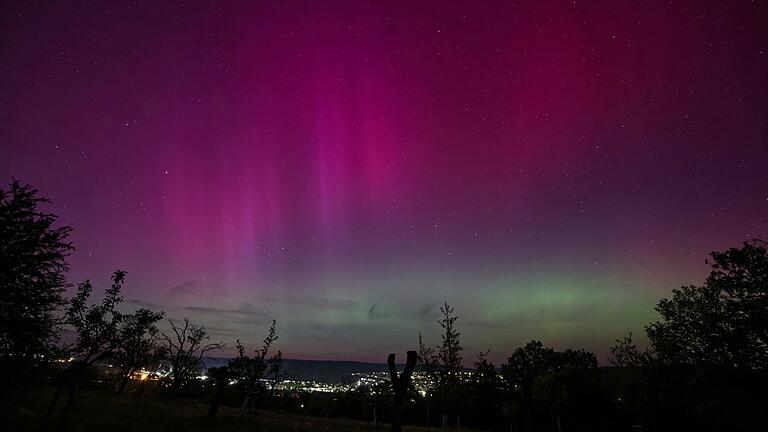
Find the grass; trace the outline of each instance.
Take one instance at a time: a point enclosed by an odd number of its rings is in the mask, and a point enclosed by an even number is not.
[[[175,432],[219,431],[246,432],[252,431],[297,432],[306,431],[373,432],[373,426],[360,421],[311,417],[264,411],[239,417],[238,410],[230,407],[220,407],[216,419],[206,420],[208,405],[192,400],[174,400],[158,397],[148,397],[143,401],[135,400],[130,396],[120,396],[105,392],[91,391],[80,391],[70,415],[66,430],[74,432],[106,431]],[[53,392],[32,395],[15,409],[9,419],[11,431],[40,431],[44,415]],[[61,398],[47,430],[58,431],[65,398]],[[426,431],[426,428],[404,427],[404,431],[415,432]],[[389,425],[380,425],[380,431],[389,431]]]

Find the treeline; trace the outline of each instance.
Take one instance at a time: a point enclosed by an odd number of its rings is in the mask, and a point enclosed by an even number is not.
[[[117,269],[100,302],[92,301],[93,288],[89,280],[78,284],[73,298],[66,300],[68,257],[73,248],[69,241],[70,227],[55,227],[56,217],[40,210],[39,205],[48,201],[33,188],[14,180],[7,190],[0,190],[0,358],[3,410],[23,399],[25,390],[52,385],[55,389],[43,424],[64,425],[79,388],[102,383],[118,393],[204,398],[209,404],[208,417],[215,417],[220,405],[235,406],[245,413],[261,407],[320,416],[356,418],[377,426],[386,421],[397,431],[403,423],[445,430],[467,428],[513,431],[712,430],[747,431],[768,430],[766,366],[768,362],[768,245],[758,238],[710,256],[711,272],[702,286],[684,286],[656,304],[659,320],[644,327],[650,346],[640,350],[629,333],[610,347],[609,366],[599,367],[595,355],[582,349],[555,350],[535,340],[513,350],[501,366],[490,363],[487,351],[476,355],[473,368],[467,370],[455,309],[447,303],[441,307],[441,341],[431,345],[418,336],[418,352],[409,353],[405,371],[397,371],[392,357],[388,381],[342,393],[327,394],[277,391],[282,377],[282,352],[273,350],[278,334],[273,320],[260,347],[249,351],[238,339],[235,344],[239,354],[224,367],[208,369],[206,381],[197,379],[206,355],[221,350],[225,343],[212,340],[203,324],[168,319],[162,311],[141,308],[131,313],[120,312],[126,273]],[[162,379],[134,379],[140,373],[165,369]],[[417,388],[410,378],[414,368],[419,382],[427,381],[429,385]],[[94,366],[107,362],[112,365],[107,375]],[[64,330],[73,333],[64,344],[60,336]],[[57,406],[62,413],[61,418],[50,418]],[[159,330],[165,319],[167,331]]]
[[[710,273],[702,286],[687,286],[673,290],[671,298],[662,298],[655,307],[661,319],[644,327],[651,346],[641,351],[633,341],[631,333],[609,348],[608,367],[599,367],[595,354],[580,349],[557,351],[534,340],[514,350],[505,362],[497,368],[487,360],[487,352],[477,356],[471,376],[462,375],[462,348],[453,308],[446,303],[441,309],[442,342],[435,347],[426,347],[419,336],[419,369],[429,377],[433,385],[421,402],[424,411],[439,409],[437,424],[444,429],[465,423],[488,429],[520,430],[684,430],[768,430],[767,392],[768,340],[768,244],[762,239],[752,239],[735,248],[709,254]],[[413,419],[418,421],[419,413],[413,412]]]
[[[312,414],[342,416],[370,420],[375,407],[380,421],[399,417],[403,422],[443,430],[457,430],[467,426],[484,430],[525,431],[609,431],[632,430],[669,431],[768,431],[766,356],[766,282],[768,278],[768,251],[763,240],[753,240],[738,248],[712,253],[712,271],[704,286],[675,289],[671,298],[660,300],[657,306],[661,319],[645,327],[651,346],[641,350],[633,341],[631,333],[609,346],[608,366],[599,367],[596,355],[582,349],[555,350],[539,341],[532,341],[515,349],[502,365],[493,365],[487,358],[488,352],[478,353],[470,370],[462,368],[462,347],[454,309],[446,303],[441,309],[442,340],[434,347],[426,345],[419,336],[419,359],[417,371],[432,383],[423,395],[412,382],[409,391],[409,403],[400,409],[392,402],[392,386],[386,382],[339,396],[310,396]]]
[[[224,342],[212,342],[206,327],[184,318],[181,323],[166,318],[162,311],[140,308],[132,313],[121,312],[126,271],[115,270],[100,302],[92,300],[93,286],[88,280],[78,284],[74,298],[66,299],[63,292],[72,285],[66,280],[68,254],[74,249],[69,240],[71,227],[53,227],[57,216],[40,210],[39,205],[49,200],[38,196],[37,190],[14,179],[7,190],[0,190],[0,366],[2,370],[2,411],[20,401],[25,391],[40,385],[54,385],[56,389],[42,423],[43,430],[52,421],[51,414],[63,403],[61,419],[56,419],[59,428],[65,426],[79,387],[106,381],[119,393],[124,393],[140,373],[139,391],[147,391],[147,378],[157,378],[155,388],[171,396],[200,396],[211,392],[197,380],[204,368],[204,356],[223,349]],[[250,355],[240,341],[235,342],[239,354],[226,367],[209,369],[208,374],[214,382],[207,387],[220,388],[233,381],[245,408],[255,404],[251,397],[264,387],[263,378],[268,378],[270,396],[282,375],[282,352],[271,353],[277,337],[276,324],[273,320],[261,347]],[[219,399],[212,397],[209,417],[215,416]],[[169,331],[159,331],[158,324],[165,318]],[[69,341],[62,342],[61,334],[70,331]],[[164,368],[166,374],[154,377],[154,372]],[[95,367],[109,362],[108,369]]]

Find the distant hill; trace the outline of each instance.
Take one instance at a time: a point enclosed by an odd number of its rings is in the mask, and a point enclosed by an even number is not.
[[[313,381],[325,383],[340,383],[344,378],[349,376],[353,373],[387,372],[387,364],[369,363],[350,361],[330,361],[314,360],[284,359],[284,368],[286,375],[286,379],[293,380]],[[230,358],[224,358],[206,357],[203,359],[205,368],[226,366]],[[403,365],[398,365],[398,369],[402,369]]]

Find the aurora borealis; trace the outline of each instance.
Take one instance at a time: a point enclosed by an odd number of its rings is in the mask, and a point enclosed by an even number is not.
[[[0,175],[31,183],[54,202],[49,208],[74,229],[71,280],[90,278],[103,286],[113,268],[127,270],[126,306],[156,305],[174,319],[186,316],[206,324],[216,339],[256,344],[273,318],[277,319],[281,348],[287,357],[384,361],[386,353],[415,348],[418,331],[437,343],[437,306],[446,300],[457,308],[467,361],[487,347],[496,361],[534,337],[557,347],[583,346],[602,355],[613,340],[654,320],[653,303],[679,285],[703,282],[706,254],[766,233],[768,210],[768,34],[765,2],[480,2],[423,2],[358,2],[96,2],[3,2],[0,28]]]

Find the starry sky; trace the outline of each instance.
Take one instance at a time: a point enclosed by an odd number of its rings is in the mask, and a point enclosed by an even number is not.
[[[54,201],[48,208],[74,228],[70,278],[104,284],[115,267],[128,271],[125,308],[150,305],[206,324],[213,336],[232,345],[237,337],[251,345],[262,339],[271,318],[277,319],[280,346],[289,358],[383,361],[387,353],[415,348],[420,330],[428,342],[438,343],[438,305],[447,300],[457,309],[468,365],[475,353],[489,348],[496,362],[533,337],[558,348],[584,347],[603,355],[613,340],[654,320],[653,304],[679,285],[704,281],[706,254],[766,233],[768,213],[768,26],[768,5],[763,1],[590,2],[282,2],[3,2],[0,7],[0,174],[5,184],[12,176],[34,185]]]

